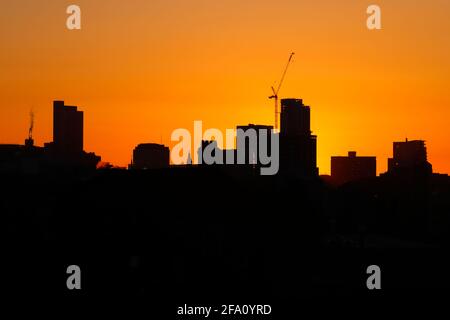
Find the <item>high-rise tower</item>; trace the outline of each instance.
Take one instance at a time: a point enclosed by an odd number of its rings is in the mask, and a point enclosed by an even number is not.
[[[303,104],[302,99],[281,99],[281,121],[280,144],[280,170],[293,176],[304,178],[312,178],[318,176],[317,159],[317,137],[312,134],[310,127],[310,107]]]
[[[77,110],[77,107],[73,106],[65,106],[63,101],[54,101],[53,108],[53,141],[55,149],[59,152],[63,153],[72,154],[81,153],[83,150],[83,112]]]

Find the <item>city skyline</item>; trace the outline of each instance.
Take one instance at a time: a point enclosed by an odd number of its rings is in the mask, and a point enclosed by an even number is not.
[[[274,126],[258,125],[259,124],[240,125],[225,134],[227,141],[231,132],[236,140],[232,143],[225,141],[221,132],[214,128],[203,129],[201,122],[194,123],[194,137],[184,137],[172,134],[171,140],[179,143],[173,150],[162,143],[139,143],[133,151],[131,161],[128,165],[128,170],[159,169],[177,166],[210,164],[229,165],[255,165],[259,168],[270,166],[270,171],[263,174],[277,175],[281,159],[283,170],[282,175],[308,179],[317,178],[320,174],[317,163],[317,137],[311,129],[311,114],[310,107],[304,104],[302,98],[281,99],[280,130],[274,130]],[[49,164],[65,167],[93,168],[105,169],[110,168],[127,169],[104,161],[95,152],[87,153],[83,146],[84,136],[84,112],[72,105],[67,105],[61,100],[54,100],[53,105],[53,141],[40,146],[36,145],[33,138],[34,120],[34,112],[30,111],[30,119],[28,135],[23,144],[0,144],[9,156],[18,159],[31,157],[19,166],[12,165],[21,172],[36,173]],[[377,177],[377,156],[356,156],[357,151],[349,151],[347,156],[335,155],[330,158],[331,170],[330,174],[321,174],[326,181],[339,185],[349,182],[373,178]],[[393,156],[387,159],[388,171],[379,173],[381,176],[407,170],[422,172],[428,174],[436,173],[428,159],[426,143],[424,140],[406,140],[393,142]],[[208,160],[204,159],[205,148],[210,149],[209,145],[215,145],[207,153]],[[199,156],[192,162],[192,155],[197,150]],[[260,139],[262,133],[267,141],[262,145]],[[205,133],[211,131],[206,136],[215,138],[205,141]],[[179,129],[184,133],[190,135],[188,129]],[[262,163],[261,156],[268,158]],[[187,142],[188,150],[184,150]],[[220,157],[217,153],[223,153]]]
[[[311,128],[318,137],[318,165],[321,174],[330,174],[330,157],[355,150],[362,155],[375,155],[378,159],[378,173],[385,172],[393,141],[422,139],[428,142],[428,156],[435,172],[449,173],[448,114],[450,61],[450,47],[446,38],[450,29],[450,22],[444,17],[450,5],[440,0],[429,3],[402,1],[394,3],[378,1],[383,13],[383,30],[369,31],[365,26],[367,2],[359,1],[344,5],[326,1],[310,4],[285,0],[277,7],[269,1],[243,3],[236,1],[221,3],[195,2],[188,5],[178,1],[172,8],[163,2],[135,1],[132,6],[118,1],[78,2],[83,11],[83,29],[72,32],[65,28],[65,3],[37,4],[32,1],[24,1],[19,5],[12,2],[4,5],[1,13],[0,26],[4,50],[0,54],[2,66],[0,97],[0,143],[22,143],[28,129],[30,108],[37,116],[34,137],[37,146],[52,139],[52,119],[48,107],[54,100],[63,99],[78,106],[88,114],[85,121],[85,149],[100,154],[104,160],[120,166],[129,165],[132,150],[138,143],[162,141],[171,147],[170,132],[177,128],[190,128],[194,120],[202,120],[206,127],[224,129],[250,123],[273,125],[273,101],[267,99],[271,86],[279,80],[280,71],[290,52],[295,51],[296,55],[279,98],[300,97],[312,108]]]
[[[369,310],[420,305],[434,311],[450,287],[448,251],[450,247],[450,90],[450,0],[355,0],[347,1],[325,0],[131,0],[2,1],[0,8],[0,210],[5,243],[3,291],[9,303],[42,300],[46,315],[56,306],[80,310],[104,300],[108,306],[125,305],[130,312],[145,306],[145,313],[159,319],[187,317],[289,319],[310,309],[336,317],[339,309],[359,317]]]

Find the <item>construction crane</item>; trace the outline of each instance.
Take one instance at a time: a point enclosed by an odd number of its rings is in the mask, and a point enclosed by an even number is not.
[[[295,53],[293,52],[292,52],[289,57],[288,61],[284,70],[280,81],[276,90],[273,86],[271,87],[273,94],[274,95],[269,96],[269,99],[274,99],[275,103],[275,130],[278,130],[278,118],[279,112],[278,99],[278,95],[281,88],[288,69],[293,57]]]

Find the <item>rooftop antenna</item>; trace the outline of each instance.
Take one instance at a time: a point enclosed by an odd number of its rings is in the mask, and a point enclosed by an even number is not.
[[[30,124],[29,126],[28,137],[25,141],[25,146],[29,148],[33,147],[34,145],[34,141],[32,137],[33,133],[34,123],[34,113],[32,109],[31,108],[30,115]]]
[[[32,137],[34,125],[34,113],[32,109],[31,108],[30,115],[30,123],[29,128],[28,139],[32,140]]]

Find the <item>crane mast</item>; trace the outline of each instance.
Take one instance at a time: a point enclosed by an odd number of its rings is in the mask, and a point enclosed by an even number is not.
[[[293,52],[292,52],[289,57],[288,61],[284,70],[282,74],[281,80],[280,80],[277,88],[276,90],[273,86],[271,87],[273,94],[274,95],[269,96],[269,99],[274,99],[275,105],[275,130],[278,130],[279,126],[278,124],[279,122],[278,117],[279,119],[279,100],[278,95],[283,83],[290,64],[295,53]]]

